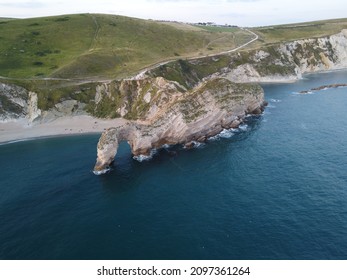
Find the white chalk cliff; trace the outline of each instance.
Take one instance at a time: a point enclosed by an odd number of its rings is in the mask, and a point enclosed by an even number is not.
[[[322,71],[343,69],[347,68],[347,31],[346,29],[337,34],[326,37],[318,38],[297,40],[263,48],[255,51],[250,51],[247,62],[241,64],[236,67],[232,64],[222,70],[220,75],[234,82],[286,82],[301,79],[303,74],[305,74]]]

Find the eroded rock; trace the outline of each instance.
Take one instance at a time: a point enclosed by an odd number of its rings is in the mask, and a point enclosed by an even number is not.
[[[103,133],[99,141],[97,148],[97,161],[94,168],[94,173],[99,174],[106,172],[114,160],[118,147],[118,143],[125,140],[129,143],[133,156],[145,155],[150,155],[152,149],[160,148],[164,145],[184,144],[188,147],[195,145],[195,143],[202,141],[221,132],[226,127],[237,127],[242,121],[246,114],[252,112],[256,114],[260,114],[264,107],[264,94],[262,89],[259,85],[241,84],[236,84],[221,78],[216,78],[202,83],[190,91],[184,92],[171,101],[166,103],[164,107],[153,117],[149,120],[133,121],[119,128],[110,128]]]

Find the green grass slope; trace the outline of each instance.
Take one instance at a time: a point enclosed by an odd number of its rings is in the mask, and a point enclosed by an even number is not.
[[[252,30],[259,35],[258,46],[262,44],[270,44],[295,40],[309,38],[314,38],[327,36],[335,34],[339,32],[343,29],[347,29],[347,19],[334,19],[330,20],[327,20],[310,22],[293,24],[270,26],[253,28]]]
[[[215,53],[233,48],[246,42],[252,38],[251,34],[238,28],[226,28],[222,30],[208,30],[183,24],[172,25],[148,20],[144,20],[120,16],[95,14],[78,14],[39,18],[0,20],[0,76],[15,78],[51,77],[66,78],[121,78],[135,73],[146,66],[170,59],[182,57],[182,58]]]
[[[61,67],[68,63],[83,52],[88,50],[92,42],[92,38],[94,31],[94,27],[93,22],[88,15],[81,15],[79,16],[68,16],[54,17],[12,20],[3,22],[0,26],[0,75],[9,77],[24,78],[38,76],[47,76]]]

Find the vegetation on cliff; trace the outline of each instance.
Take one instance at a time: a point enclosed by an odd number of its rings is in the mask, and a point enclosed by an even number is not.
[[[269,26],[252,28],[252,30],[259,35],[259,39],[256,45],[259,46],[266,44],[268,45],[271,44],[291,41],[309,38],[317,38],[329,36],[335,34],[339,32],[343,29],[347,29],[347,18],[344,19],[336,19],[319,21],[300,23],[271,26]]]

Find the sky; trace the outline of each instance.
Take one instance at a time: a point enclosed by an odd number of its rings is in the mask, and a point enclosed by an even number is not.
[[[241,26],[261,26],[290,23],[337,18],[343,18],[347,17],[347,0],[341,0],[241,0],[124,0],[120,1],[108,0],[0,0],[0,17],[9,17],[22,18],[79,13],[101,13],[122,15],[147,19],[180,21],[183,22],[214,22],[218,24],[229,24]]]

